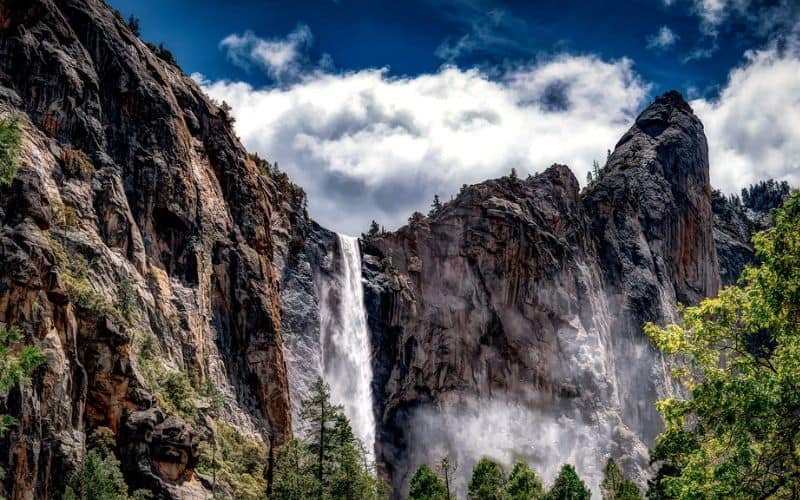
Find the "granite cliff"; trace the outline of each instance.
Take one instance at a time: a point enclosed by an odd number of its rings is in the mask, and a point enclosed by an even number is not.
[[[678,303],[692,303],[716,293],[720,285],[719,251],[727,274],[737,274],[753,254],[737,255],[738,247],[748,248],[750,232],[730,236],[730,241],[721,242],[715,227],[706,140],[701,123],[678,92],[662,94],[636,118],[635,123],[617,144],[598,178],[582,190],[568,167],[557,165],[524,180],[512,176],[464,187],[457,197],[426,217],[416,213],[404,228],[368,239],[364,244],[367,299],[374,349],[376,410],[379,424],[377,448],[396,489],[402,490],[415,466],[450,452],[467,469],[484,452],[506,461],[523,456],[533,463],[550,479],[559,463],[571,461],[597,486],[604,456],[614,456],[639,483],[647,476],[647,451],[662,425],[653,403],[673,390],[667,365],[642,333],[643,323],[675,320]]]
[[[341,328],[342,248],[336,234],[316,224],[305,211],[305,193],[267,162],[243,150],[226,109],[210,101],[163,48],[146,44],[101,0],[0,0],[0,118],[18,117],[23,136],[18,169],[11,185],[0,186],[0,326],[18,326],[46,358],[28,386],[2,394],[0,412],[15,416],[20,423],[0,438],[0,465],[7,471],[0,494],[15,499],[58,497],[86,451],[86,436],[96,428],[109,427],[128,485],[151,490],[157,498],[209,498],[208,479],[197,473],[198,443],[210,438],[210,418],[221,418],[239,432],[277,449],[291,437],[298,403],[336,349],[328,330]],[[464,473],[485,452],[499,459],[527,458],[549,478],[562,461],[572,461],[593,481],[606,454],[614,456],[639,483],[647,476],[647,449],[662,426],[652,402],[673,390],[666,365],[640,331],[644,322],[674,320],[678,302],[693,303],[733,281],[752,256],[749,237],[770,222],[766,214],[780,196],[770,192],[739,203],[711,192],[704,128],[680,95],[671,91],[651,103],[617,145],[599,177],[582,190],[568,167],[559,164],[526,179],[510,176],[469,186],[427,217],[416,213],[404,228],[361,239],[364,299],[372,348],[373,404],[377,425],[376,458],[400,496],[414,466],[448,453],[456,456]],[[188,420],[158,398],[149,375],[150,363],[166,373],[184,373],[200,396],[198,418]],[[218,415],[205,388],[214,387],[222,404]]]
[[[281,327],[278,278],[273,265],[274,243],[270,226],[282,198],[273,178],[248,156],[231,129],[231,121],[164,53],[147,46],[100,0],[7,0],[0,2],[0,116],[19,116],[23,137],[18,172],[11,185],[0,188],[0,323],[19,326],[47,359],[30,387],[4,398],[4,409],[21,423],[2,438],[3,494],[11,498],[48,498],[59,495],[83,452],[86,433],[102,425],[116,434],[116,449],[130,486],[151,489],[158,497],[207,496],[195,472],[197,445],[205,430],[165,411],[153,397],[137,360],[137,340],[155,336],[160,363],[166,370],[187,373],[195,388],[211,383],[222,393],[222,418],[243,432],[280,446],[292,433]],[[122,293],[132,308],[128,315],[118,313]]]

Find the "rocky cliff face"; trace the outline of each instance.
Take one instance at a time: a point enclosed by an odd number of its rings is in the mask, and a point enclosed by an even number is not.
[[[232,131],[228,118],[178,68],[146,47],[101,0],[7,0],[0,3],[0,116],[19,115],[24,133],[19,171],[11,185],[0,188],[0,324],[19,326],[47,358],[30,388],[7,395],[4,411],[17,417],[21,423],[3,437],[0,460],[5,471],[4,494],[12,498],[47,498],[58,495],[83,452],[85,433],[101,425],[116,431],[118,453],[131,486],[151,489],[160,497],[205,496],[193,470],[197,457],[197,442],[203,428],[166,413],[153,398],[136,361],[137,340],[154,334],[165,369],[186,372],[198,389],[209,381],[223,393],[223,418],[242,431],[281,444],[291,435],[290,410],[282,346],[278,278],[273,265],[274,240],[270,229],[277,198],[274,180],[248,157]]]
[[[417,463],[445,453],[460,454],[464,468],[469,471],[469,441],[490,441],[483,449],[503,460],[524,455],[551,476],[561,461],[576,461],[585,474],[596,479],[603,454],[613,454],[641,481],[646,467],[646,450],[662,425],[652,403],[671,391],[667,368],[642,333],[643,322],[672,320],[677,302],[693,302],[716,293],[720,282],[714,241],[706,143],[701,123],[677,92],[658,97],[640,116],[618,144],[599,178],[580,194],[577,180],[566,167],[557,165],[529,179],[503,178],[465,188],[456,199],[429,217],[418,217],[400,230],[374,238],[365,244],[368,307],[376,355],[374,384],[380,425],[379,451],[395,486],[400,490]],[[502,419],[529,424],[510,440],[503,433],[515,434]]]
[[[783,204],[790,192],[790,186],[786,183],[778,183],[771,180],[761,182],[742,191],[745,196],[731,195],[727,197],[717,190],[712,193],[712,208],[714,215],[714,238],[719,260],[720,279],[723,285],[730,285],[736,282],[745,266],[753,261],[754,253],[751,241],[754,234],[767,228],[773,224],[771,211]]]
[[[19,171],[11,185],[0,187],[0,326],[18,325],[46,357],[31,386],[0,397],[0,412],[14,415],[21,423],[0,439],[0,464],[7,472],[0,493],[12,498],[56,498],[85,451],[86,434],[101,425],[116,432],[116,450],[130,486],[151,489],[158,498],[207,498],[205,480],[195,472],[198,441],[206,436],[207,407],[195,423],[170,414],[157,399],[140,360],[148,340],[155,338],[156,362],[165,370],[188,373],[194,388],[217,387],[223,402],[221,418],[241,432],[278,446],[290,437],[292,413],[311,380],[324,369],[321,325],[338,321],[324,314],[337,308],[341,253],[336,235],[312,222],[304,211],[304,193],[259,158],[248,156],[232,132],[230,120],[163,53],[143,44],[101,0],[0,0],[0,117],[18,116],[24,133]],[[703,127],[678,93],[658,97],[620,141],[598,180],[582,191],[568,167],[557,165],[529,179],[501,178],[469,187],[429,217],[413,217],[408,227],[362,241],[365,300],[372,339],[378,458],[400,495],[413,467],[452,453],[465,473],[482,453],[501,459],[527,458],[550,478],[562,461],[575,462],[583,474],[595,480],[606,455],[613,455],[641,482],[647,470],[647,448],[662,425],[651,403],[673,390],[664,363],[641,332],[643,322],[673,320],[677,302],[694,302],[733,281],[752,254],[749,237],[769,221],[764,214],[777,198],[771,194],[743,207],[711,194]]]

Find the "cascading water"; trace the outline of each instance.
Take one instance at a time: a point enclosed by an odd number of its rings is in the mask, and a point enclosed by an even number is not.
[[[338,301],[324,300],[321,305],[320,317],[321,325],[320,332],[322,351],[323,377],[331,387],[331,395],[334,403],[342,405],[355,433],[364,444],[370,461],[374,459],[375,421],[373,412],[371,346],[367,325],[361,274],[361,258],[357,238],[339,234],[338,238],[341,254],[341,267],[336,290]]]

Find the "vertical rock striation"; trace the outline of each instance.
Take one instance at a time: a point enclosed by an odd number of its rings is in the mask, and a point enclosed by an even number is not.
[[[470,451],[468,441],[481,439],[461,433],[457,428],[473,426],[492,437],[484,451],[504,460],[525,455],[551,476],[561,461],[573,460],[596,483],[603,455],[612,454],[640,481],[646,476],[646,449],[662,426],[653,404],[671,390],[666,366],[642,333],[643,322],[672,320],[678,302],[693,302],[716,293],[720,281],[713,233],[707,147],[702,125],[678,92],[668,92],[648,107],[619,142],[598,179],[580,194],[578,183],[567,167],[555,165],[543,173],[524,180],[507,177],[464,188],[456,199],[428,217],[416,217],[398,231],[370,239],[365,245],[364,274],[368,278],[367,301],[376,350],[374,390],[378,396],[379,452],[396,489],[401,492],[412,467],[438,453]],[[531,423],[511,440],[501,435],[508,430],[502,419]],[[416,443],[430,431],[423,450]],[[583,458],[574,454],[574,448],[584,449]],[[462,460],[476,460],[464,452]]]

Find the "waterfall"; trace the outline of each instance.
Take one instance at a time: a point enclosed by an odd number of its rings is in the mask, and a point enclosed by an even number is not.
[[[320,338],[322,349],[323,377],[331,387],[331,395],[334,403],[342,405],[356,435],[363,443],[370,461],[374,460],[375,421],[373,412],[371,346],[367,325],[361,274],[361,258],[357,238],[339,234],[338,239],[341,251],[340,274],[336,282],[338,301],[322,301],[320,315]]]

